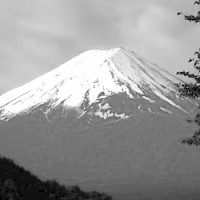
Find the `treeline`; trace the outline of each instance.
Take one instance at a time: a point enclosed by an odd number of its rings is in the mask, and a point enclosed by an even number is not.
[[[23,168],[24,167],[19,166],[9,159],[4,157],[0,157],[0,199],[3,200],[112,200],[112,197],[108,195],[103,193],[93,192],[84,192],[77,186],[66,187],[57,183],[56,181],[43,181]]]

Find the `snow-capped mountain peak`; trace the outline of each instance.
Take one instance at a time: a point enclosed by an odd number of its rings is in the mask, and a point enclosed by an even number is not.
[[[1,119],[7,120],[21,113],[32,112],[33,110],[45,105],[42,109],[45,113],[61,105],[64,113],[67,109],[74,108],[81,114],[94,112],[90,109],[97,103],[99,109],[95,111],[96,115],[102,118],[106,118],[109,116],[129,116],[134,114],[135,106],[140,112],[146,110],[150,112],[172,112],[171,107],[187,113],[187,108],[181,105],[181,99],[174,84],[181,81],[163,69],[142,58],[133,52],[122,48],[116,48],[108,50],[90,50],[83,53],[55,69],[20,87],[3,94],[0,98],[0,107]],[[106,113],[101,111],[107,103],[110,108],[116,107],[110,99],[117,94],[122,94],[126,96],[124,100],[126,105],[131,103],[131,111],[126,112],[122,111],[118,113],[106,108]],[[159,102],[159,109],[149,108],[152,106],[154,107]],[[149,106],[144,106],[144,101],[148,103]],[[144,110],[140,108],[145,107]]]
[[[112,194],[114,198],[131,200],[136,198],[141,199],[199,199],[199,181],[200,173],[199,148],[185,146],[181,141],[193,133],[195,128],[192,123],[188,124],[186,120],[192,120],[198,106],[193,99],[181,98],[175,84],[181,81],[163,69],[139,56],[134,52],[121,48],[116,48],[108,50],[91,50],[83,53],[57,68],[16,89],[10,91],[0,96],[0,145],[1,155],[14,159],[23,166],[32,171],[38,176],[48,179],[55,179],[66,185],[77,184],[88,190],[100,189],[100,191]]]

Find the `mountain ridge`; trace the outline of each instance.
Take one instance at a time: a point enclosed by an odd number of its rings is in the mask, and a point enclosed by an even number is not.
[[[184,108],[180,104],[183,99],[179,95],[178,91],[175,84],[180,82],[180,80],[165,70],[153,64],[142,58],[132,51],[120,47],[108,50],[90,50],[83,53],[57,68],[16,89],[10,91],[0,96],[0,105],[1,119],[7,120],[19,114],[28,112],[44,104],[48,104],[48,107],[54,108],[62,104],[63,109],[74,108],[79,112],[80,116],[85,113],[84,106],[90,106],[101,98],[108,98],[114,94],[125,93],[129,99],[133,99],[139,96],[149,102],[155,102],[158,98],[177,109],[189,114],[189,110]],[[165,106],[160,106],[162,111],[170,113],[172,111]]]
[[[198,105],[192,99],[181,97],[175,84],[180,80],[131,51],[117,48],[110,50],[92,50],[84,53],[48,73],[17,89],[2,95],[0,99],[0,150],[1,154],[15,160],[38,176],[49,179],[55,179],[64,184],[77,184],[88,190],[97,190],[109,193],[116,199],[130,200],[135,199],[153,199],[158,200],[177,199],[175,200],[199,199],[200,183],[199,179],[200,175],[199,149],[182,144],[181,140],[194,132],[195,128],[192,123],[187,123],[196,113]]]

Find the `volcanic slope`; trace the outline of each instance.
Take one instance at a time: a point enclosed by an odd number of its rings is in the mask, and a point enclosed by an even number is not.
[[[78,184],[87,189],[98,189],[112,194],[117,199],[149,198],[158,199],[188,199],[188,195],[196,200],[200,189],[200,183],[199,179],[200,169],[199,152],[198,148],[185,146],[179,141],[194,131],[195,127],[190,124],[186,123],[186,119],[192,119],[198,106],[195,102],[186,98],[181,98],[175,85],[181,81],[163,69],[139,56],[134,52],[120,48],[107,50],[90,50],[76,57],[52,71],[20,87],[10,91],[0,96],[0,150],[1,154],[15,159],[26,167],[44,178],[54,178],[65,184]]]

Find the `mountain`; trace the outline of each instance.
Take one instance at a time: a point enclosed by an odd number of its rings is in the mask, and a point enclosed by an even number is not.
[[[20,87],[10,91],[0,96],[0,150],[1,154],[12,158],[41,177],[56,179],[65,184],[77,184],[88,190],[95,189],[104,191],[114,196],[114,199],[169,199],[198,199],[200,186],[199,178],[200,172],[199,149],[181,144],[182,139],[189,136],[196,128],[186,120],[192,119],[196,112],[198,104],[190,99],[180,97],[176,84],[182,81],[163,69],[141,57],[132,51],[121,48],[116,48],[108,50],[92,50],[85,52],[50,72]]]
[[[69,110],[76,110],[79,117],[87,113],[102,118],[106,118],[114,116],[120,118],[124,118],[132,116],[136,110],[140,112],[144,111],[153,112],[166,112],[171,113],[181,112],[190,113],[190,107],[182,105],[183,99],[181,99],[174,84],[181,81],[166,71],[138,56],[133,52],[119,48],[108,50],[94,50],[88,51],[71,60],[60,67],[38,78],[23,86],[9,92],[3,95],[0,100],[1,116],[1,120],[8,120],[19,114],[27,113],[31,113],[36,109],[40,108],[45,114],[48,120],[53,110],[60,108],[63,116],[67,115]],[[113,105],[124,102],[125,107],[129,105],[125,111],[118,110],[124,105]]]

